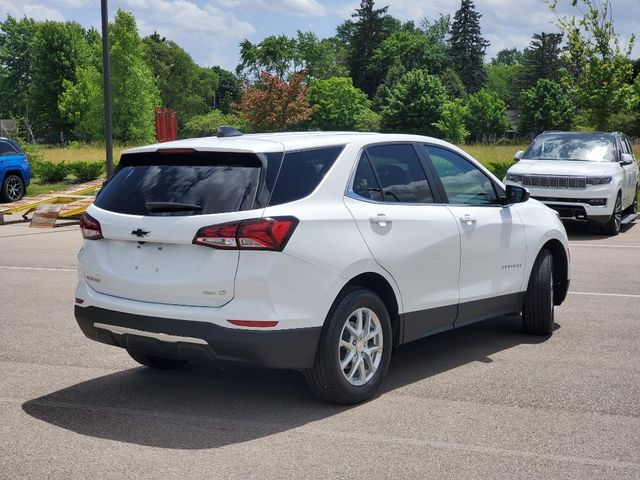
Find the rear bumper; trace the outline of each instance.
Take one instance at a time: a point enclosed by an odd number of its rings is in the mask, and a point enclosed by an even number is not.
[[[239,363],[257,367],[292,369],[306,369],[313,365],[321,327],[316,327],[269,331],[246,330],[226,328],[206,322],[183,320],[146,316],[114,311],[92,306],[86,307],[75,306],[75,317],[82,331],[88,338],[103,343],[162,357],[206,363],[220,361]]]

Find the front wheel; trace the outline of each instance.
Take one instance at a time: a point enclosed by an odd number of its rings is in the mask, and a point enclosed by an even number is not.
[[[614,236],[619,234],[621,228],[622,212],[622,199],[621,194],[618,194],[612,215],[608,221],[604,226],[600,227],[600,232],[605,235]]]
[[[336,302],[329,313],[320,339],[313,367],[305,372],[305,378],[312,392],[320,399],[336,404],[353,404],[365,401],[371,397],[381,384],[389,364],[392,344],[392,328],[387,310],[381,299],[374,293],[366,289],[358,289],[348,293]]]
[[[9,202],[13,202],[21,199],[25,192],[25,186],[23,181],[20,176],[13,174],[8,175],[3,183],[0,197],[1,197],[3,201]]]
[[[524,329],[526,333],[534,335],[552,335],[554,326],[554,308],[553,285],[553,257],[549,250],[542,250],[534,263],[525,297],[524,307],[522,315]]]

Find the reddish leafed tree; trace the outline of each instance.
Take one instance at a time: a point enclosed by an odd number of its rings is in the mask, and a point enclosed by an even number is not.
[[[240,101],[236,106],[240,112],[240,116],[251,126],[254,131],[262,132],[267,131],[280,131],[292,129],[309,120],[316,109],[309,105],[306,94],[307,86],[302,82],[307,72],[301,71],[292,76],[289,82],[267,72],[261,72],[261,83],[256,88],[249,88],[244,91]]]

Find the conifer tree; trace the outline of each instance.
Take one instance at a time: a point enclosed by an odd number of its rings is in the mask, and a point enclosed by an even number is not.
[[[485,81],[485,72],[483,66],[485,51],[490,43],[481,36],[480,20],[481,16],[476,10],[472,0],[461,0],[460,9],[455,13],[450,35],[450,54],[454,68],[463,82],[469,93],[474,93],[481,89]]]

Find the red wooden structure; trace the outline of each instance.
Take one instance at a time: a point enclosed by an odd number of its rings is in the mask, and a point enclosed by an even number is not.
[[[159,142],[163,142],[177,140],[177,132],[176,113],[173,109],[167,108],[155,108],[155,120],[156,140]]]

